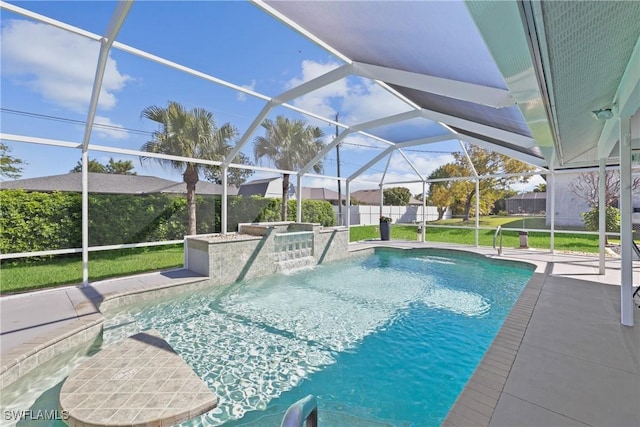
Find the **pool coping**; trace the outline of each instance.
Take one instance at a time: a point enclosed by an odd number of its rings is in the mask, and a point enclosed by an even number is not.
[[[525,286],[486,352],[441,425],[447,427],[488,426],[494,413],[512,367],[514,363],[545,281],[546,273],[535,273]]]
[[[104,313],[128,305],[165,296],[187,292],[201,288],[209,285],[208,279],[201,276],[186,280],[179,280],[175,283],[155,285],[151,281],[145,285],[122,290],[103,293],[95,291],[95,287],[99,287],[101,283],[125,282],[128,278],[112,279],[86,286],[69,287],[62,289],[54,289],[39,292],[64,292],[68,289],[83,289],[91,288],[95,293],[94,297],[88,297],[78,302],[71,302],[77,315],[76,319],[46,333],[28,339],[0,356],[0,390],[13,383],[39,366],[70,349],[93,340],[101,334],[104,320]],[[150,276],[149,273],[130,277],[137,278]],[[25,297],[27,294],[20,294],[19,297]]]

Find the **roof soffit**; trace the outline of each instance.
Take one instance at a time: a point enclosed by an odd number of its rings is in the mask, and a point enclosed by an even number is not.
[[[640,2],[542,2],[536,17],[544,27],[548,56],[547,72],[552,85],[554,103],[553,108],[565,161],[584,160],[585,154],[596,148],[606,122],[592,118],[591,111],[612,105],[615,100],[616,93],[632,53],[640,37]]]

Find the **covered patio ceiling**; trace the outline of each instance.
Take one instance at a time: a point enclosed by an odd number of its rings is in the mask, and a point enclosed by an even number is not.
[[[602,157],[609,165],[618,163],[618,117],[630,117],[634,149],[640,147],[640,118],[637,113],[640,106],[640,2],[571,2],[567,1],[515,2],[456,1],[452,2],[376,2],[344,1],[336,2],[256,1],[258,6],[327,49],[346,63],[340,75],[351,74],[373,79],[408,104],[414,112],[389,118],[388,123],[419,118],[438,122],[453,138],[505,154],[534,165],[551,170],[596,166]],[[612,117],[598,120],[592,112],[610,108]],[[328,75],[328,83],[335,80]]]

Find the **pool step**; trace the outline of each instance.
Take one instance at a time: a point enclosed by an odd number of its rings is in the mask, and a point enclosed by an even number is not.
[[[217,405],[217,398],[156,330],[149,330],[132,336],[100,351],[71,373],[61,388],[59,401],[60,407],[68,417],[67,423],[72,427],[128,425],[147,426],[173,425],[195,417],[209,411]]]

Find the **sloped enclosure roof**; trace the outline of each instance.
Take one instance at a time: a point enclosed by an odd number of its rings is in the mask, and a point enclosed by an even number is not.
[[[343,1],[333,2],[267,1],[257,3],[272,14],[317,42],[353,66],[355,74],[375,79],[415,108],[426,119],[437,121],[462,141],[478,144],[539,166],[555,168],[593,166],[601,156],[617,162],[615,118],[634,116],[640,106],[640,2],[627,1],[595,2],[548,1],[542,2],[429,2]],[[591,112],[602,108],[611,108],[614,116],[608,120],[597,120]],[[639,118],[634,117],[631,126],[638,127]]]

